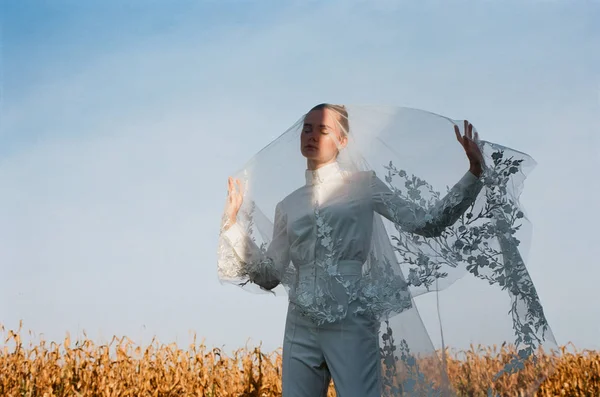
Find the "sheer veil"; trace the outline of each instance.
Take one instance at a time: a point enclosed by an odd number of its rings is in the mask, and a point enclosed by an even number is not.
[[[537,370],[535,364],[541,353],[557,347],[525,262],[532,234],[531,225],[519,200],[527,176],[536,164],[528,154],[482,139],[478,144],[484,155],[486,164],[473,200],[450,225],[433,233],[418,233],[416,227],[403,227],[389,218],[375,213],[370,253],[362,268],[362,277],[351,294],[359,302],[363,314],[375,317],[380,324],[379,337],[385,395],[459,395],[461,390],[447,378],[447,348],[466,347],[469,343],[502,346],[512,352],[511,359],[492,373],[485,375],[489,388],[484,395],[503,395],[503,387],[518,377],[527,377],[529,389],[523,391],[530,396],[549,374],[548,368]],[[463,122],[421,110],[399,107],[347,106],[348,144],[339,152],[338,163],[347,174],[374,173],[393,194],[393,198],[407,204],[416,215],[423,214],[423,223],[434,217],[446,217],[449,207],[460,199],[453,187],[468,170],[468,162],[463,149],[456,141],[454,125],[463,130]],[[306,160],[300,153],[300,138],[304,115],[297,122],[243,165],[235,175],[244,182],[244,202],[237,221],[247,233],[249,240],[265,254],[272,241],[278,204],[286,197],[305,184]],[[264,289],[252,281],[247,262],[237,256],[222,232],[219,241],[217,266],[219,281],[239,286],[251,292],[294,297],[298,280],[298,270],[292,261],[275,273],[279,286],[274,289]]]

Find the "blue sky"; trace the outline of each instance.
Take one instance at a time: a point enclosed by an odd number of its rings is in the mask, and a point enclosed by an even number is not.
[[[155,334],[162,340],[188,341],[188,330],[194,330],[212,345],[242,346],[249,337],[271,349],[281,344],[286,300],[254,295],[217,283],[215,268],[216,235],[226,188],[226,177],[241,167],[253,154],[291,125],[306,109],[318,102],[361,103],[410,106],[473,121],[484,138],[531,154],[539,164],[527,181],[522,201],[534,226],[528,265],[559,344],[572,341],[579,347],[599,348],[600,310],[597,305],[598,255],[598,179],[594,172],[599,164],[600,56],[600,3],[591,1],[427,2],[369,1],[284,2],[268,1],[7,1],[2,2],[2,108],[0,123],[0,263],[4,284],[0,306],[1,321],[11,328],[22,318],[27,328],[55,339],[83,329],[95,339],[124,334],[143,342]]]

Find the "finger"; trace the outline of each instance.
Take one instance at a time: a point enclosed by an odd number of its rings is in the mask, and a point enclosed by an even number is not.
[[[469,132],[469,138],[472,139],[473,139],[473,126],[470,122],[469,124],[468,130]]]
[[[243,191],[240,180],[238,179],[235,180],[236,192],[236,198],[238,201],[242,201]]]
[[[479,135],[477,131],[475,133],[475,141],[478,142],[479,140]]]
[[[464,136],[467,137],[468,137],[468,123],[469,125],[468,120],[464,120],[464,127],[463,132],[464,130]]]
[[[454,129],[455,133],[456,136],[458,141],[462,144],[462,139],[459,128],[457,125],[454,125]]]

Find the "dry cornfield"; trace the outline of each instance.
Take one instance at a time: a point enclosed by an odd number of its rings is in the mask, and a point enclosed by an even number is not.
[[[68,334],[62,344],[40,341],[25,348],[21,341],[21,330],[5,332],[4,326],[0,328],[4,336],[4,346],[0,354],[0,395],[9,397],[92,396],[104,397],[117,396],[258,396],[277,396],[281,394],[280,370],[282,357],[279,351],[266,354],[258,347],[240,349],[228,356],[218,349],[210,349],[203,343],[197,344],[195,338],[185,351],[174,344],[162,345],[155,340],[143,349],[127,338],[113,338],[109,344],[97,345],[86,339],[72,343]],[[546,355],[534,365],[528,365],[520,374],[504,377],[497,385],[497,393],[503,396],[520,396],[523,388],[554,365],[556,369],[542,384],[536,396],[600,396],[600,351],[579,351],[569,344],[561,348],[560,352]],[[461,394],[467,396],[485,396],[485,381],[507,361],[511,351],[508,347],[494,348],[473,347],[468,351],[448,353],[447,367],[450,381]],[[328,396],[336,396],[332,386]]]

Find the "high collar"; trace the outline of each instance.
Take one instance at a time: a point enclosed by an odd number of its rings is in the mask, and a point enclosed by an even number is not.
[[[326,182],[326,181],[341,175],[341,170],[337,162],[334,162],[321,167],[316,170],[306,170],[305,174],[306,178],[306,185],[317,185]]]

